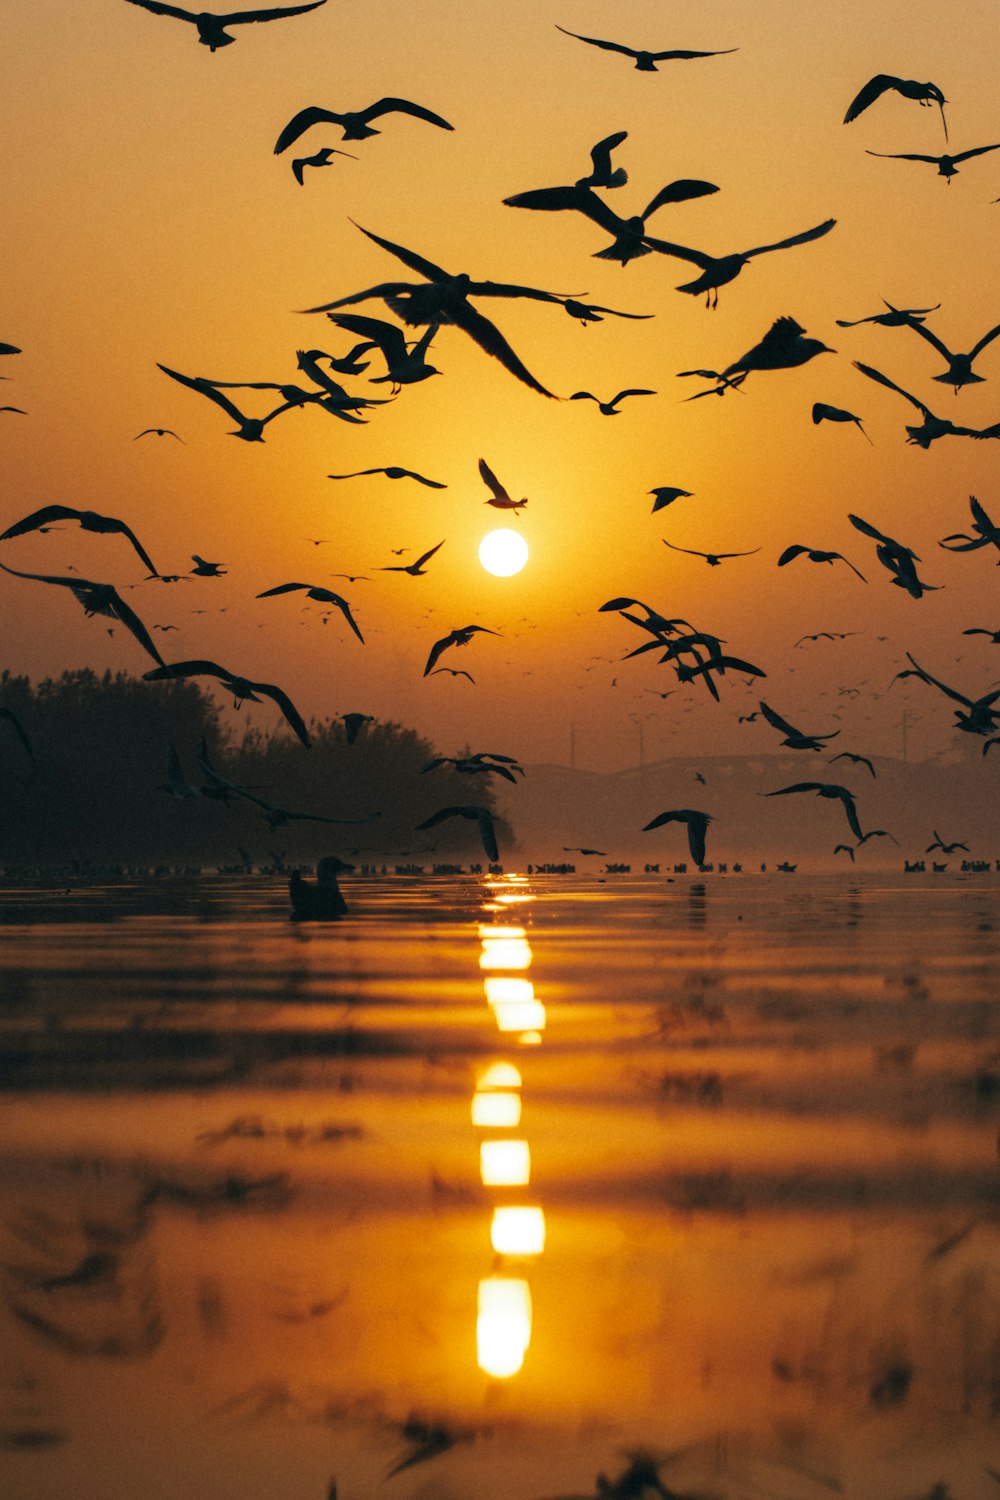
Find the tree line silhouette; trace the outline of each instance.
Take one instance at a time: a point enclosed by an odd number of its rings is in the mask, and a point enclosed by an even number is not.
[[[445,767],[424,775],[422,768],[438,751],[412,729],[393,721],[364,723],[353,744],[337,718],[310,724],[312,747],[307,750],[284,729],[235,728],[206,690],[191,680],[149,682],[120,673],[75,670],[33,686],[28,677],[0,674],[0,801],[0,866],[10,872],[41,867],[251,866],[312,863],[328,852],[358,864],[485,862],[474,827],[454,818],[426,833],[415,826],[446,804],[476,802],[496,812],[490,777],[461,775]],[[205,784],[195,756],[203,737],[213,769],[268,804],[296,813],[369,821],[340,825],[298,819],[272,828],[263,809],[246,799],[177,798],[168,791],[167,747],[174,746],[187,782],[196,787]],[[513,840],[509,825],[497,818],[501,850]]]

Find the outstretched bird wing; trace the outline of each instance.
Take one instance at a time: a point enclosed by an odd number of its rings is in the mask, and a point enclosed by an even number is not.
[[[854,367],[871,379],[894,391],[912,404],[926,417],[931,417],[930,409],[917,398],[904,390],[888,377],[872,367],[858,361],[853,361]]]
[[[439,115],[427,108],[402,98],[389,96],[381,99],[356,114],[362,120],[366,122],[392,112],[404,113],[447,130],[454,130],[453,126]]]
[[[343,115],[319,106],[308,106],[297,112],[281,131],[274,147],[274,154],[281,154],[307,130],[317,123],[343,124]]]
[[[450,280],[449,274],[441,268],[420,255],[365,229],[355,221],[350,220],[363,234],[398,259],[409,268],[430,281],[439,282]]]
[[[753,248],[742,253],[745,258],[790,247],[815,240],[829,233],[836,223],[835,219],[831,218],[810,229],[777,242]]]
[[[800,732],[762,700],[759,700],[759,709],[766,719],[774,728],[787,735],[797,736]]]
[[[326,3],[326,0],[312,0],[312,3],[288,7],[261,9],[238,12],[211,18],[221,26],[245,23],[265,22],[310,11]]]
[[[499,500],[508,501],[510,497],[504,487],[498,480],[484,459],[480,459],[478,465],[480,474],[487,486],[491,491],[495,499]]]
[[[192,22],[196,22],[196,15],[192,12],[179,7],[164,3],[160,0],[129,0],[129,2],[138,5],[154,14],[165,15]]]
[[[628,46],[611,41],[588,37],[569,31],[565,28],[557,25],[556,28],[565,34],[605,50],[609,50],[633,57],[637,56],[636,50]]]
[[[851,102],[845,114],[843,123],[849,123],[879,98],[885,91],[898,87],[901,80],[893,75],[880,74],[875,76],[866,83]]]

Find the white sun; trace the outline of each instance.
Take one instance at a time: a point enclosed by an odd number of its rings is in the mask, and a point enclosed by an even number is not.
[[[504,528],[490,532],[481,541],[478,554],[480,562],[487,571],[498,577],[508,577],[520,572],[528,561],[529,549],[521,533]]]

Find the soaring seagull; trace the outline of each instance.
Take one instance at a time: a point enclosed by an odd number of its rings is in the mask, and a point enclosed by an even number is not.
[[[208,47],[213,52],[231,44],[237,39],[227,34],[226,28],[238,24],[266,22],[309,12],[326,3],[326,0],[313,0],[309,3],[290,7],[249,10],[218,15],[208,12],[192,12],[181,7],[165,3],[161,0],[128,0],[133,4],[138,5],[156,15],[162,15],[189,22],[197,27],[199,43]]]

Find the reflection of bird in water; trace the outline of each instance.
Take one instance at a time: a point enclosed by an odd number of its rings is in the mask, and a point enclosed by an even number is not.
[[[623,266],[633,259],[652,253],[653,247],[646,240],[645,221],[660,207],[712,194],[718,191],[717,186],[702,180],[681,179],[672,182],[659,190],[642,212],[626,219],[615,213],[608,204],[588,187],[579,184],[526,191],[503,199],[504,205],[544,212],[575,210],[583,214],[614,237],[612,245],[594,253],[596,258],[617,261]]]
[[[259,593],[256,597],[263,598],[281,595],[294,591],[305,590],[307,598],[323,603],[328,603],[339,609],[350,628],[360,641],[364,642],[364,638],[352,615],[348,602],[336,592],[317,586],[312,586],[306,583],[290,582]]]
[[[613,189],[624,185],[628,179],[627,172],[621,167],[613,169],[611,165],[611,152],[627,138],[628,131],[618,131],[604,138],[592,147],[590,153],[592,165],[590,173],[576,181],[576,187],[597,187],[605,189]]]
[[[970,496],[970,507],[973,519],[972,524],[973,536],[961,533],[951,534],[939,542],[939,546],[947,550],[961,552],[977,550],[992,543],[1000,552],[1000,527],[993,523],[985,509],[975,496]]]
[[[498,774],[516,785],[516,771],[523,777],[525,772],[515,757],[491,752],[478,752],[456,758],[443,756],[435,757],[421,768],[422,773],[429,772],[443,765],[452,765],[456,772],[467,774]]]
[[[681,822],[686,824],[689,849],[693,861],[700,866],[705,863],[705,845],[708,822],[713,821],[712,816],[702,811],[689,809],[675,809],[661,813],[644,826],[643,831],[650,831],[670,822]]]
[[[134,442],[147,435],[155,435],[159,437],[170,436],[183,443],[184,442],[175,431],[171,429],[153,428],[145,429],[135,436]]]
[[[364,235],[426,279],[423,283],[387,282],[307,310],[307,313],[324,313],[373,298],[381,298],[408,326],[452,325],[460,328],[518,379],[550,399],[553,395],[532,376],[499,330],[472,305],[469,297],[478,296],[537,300],[562,304],[565,299],[557,294],[518,285],[473,280],[465,273],[453,275],[418,254],[358,226]]]
[[[938,850],[950,856],[957,848],[969,853],[969,846],[963,842],[957,842],[945,843],[941,838],[940,834],[936,830],[932,829],[934,841],[926,848],[925,853],[929,853]]]
[[[948,370],[932,377],[935,381],[953,386],[956,395],[960,387],[973,383],[982,383],[984,378],[972,372],[972,364],[978,354],[1000,334],[1000,323],[981,337],[968,353],[953,354],[938,337],[920,320],[907,324],[919,335],[941,354],[948,364]]]
[[[381,474],[393,480],[408,478],[412,479],[425,486],[437,489],[442,489],[448,487],[445,483],[429,479],[414,471],[396,466],[390,466],[367,469],[346,474],[331,474],[326,477],[335,480],[341,480],[372,475]]]
[[[446,636],[438,640],[432,646],[422,675],[427,676],[436,665],[440,656],[445,650],[455,646],[464,646],[470,643],[475,633],[490,633],[496,635],[501,633],[475,624],[454,629]]]
[[[291,921],[319,920],[333,920],[346,915],[349,909],[338,884],[338,874],[345,870],[353,870],[353,866],[343,862],[335,856],[326,856],[318,862],[315,882],[309,883],[297,870],[292,872],[289,882],[289,893],[292,905]]]
[[[333,156],[342,155],[351,159],[358,160],[350,153],[346,153],[335,148],[323,147],[311,156],[293,159],[292,164],[293,174],[300,185],[304,185],[304,169],[308,167],[319,168],[333,164]]]
[[[804,329],[791,316],[783,316],[776,320],[760,342],[721,372],[724,378],[740,372],[794,368],[804,364],[822,352],[835,352],[819,340],[806,337]]]
[[[938,590],[941,586],[929,585],[918,577],[914,563],[920,560],[913,550],[882,533],[870,523],[853,514],[849,514],[848,519],[855,528],[877,542],[876,555],[879,561],[892,575],[893,584],[902,588],[914,598],[920,599],[925,592]]]
[[[893,90],[905,98],[916,101],[926,108],[936,103],[940,110],[945,139],[949,138],[944,108],[946,101],[940,88],[931,82],[922,83],[885,74],[877,74],[866,83],[851,102],[845,114],[843,123],[850,123],[887,91]]]
[[[83,530],[97,534],[115,534],[125,536],[153,577],[159,576],[151,560],[128,525],[122,520],[90,511],[81,510],[58,504],[52,504],[41,508],[7,528],[0,536],[2,541],[40,529],[60,520],[77,520]]]
[[[728,554],[713,554],[677,546],[662,538],[664,544],[672,550],[704,558],[709,566],[719,566],[724,559],[753,555],[761,550],[759,547],[748,552],[744,552]]]
[[[453,816],[459,816],[478,823],[479,831],[485,853],[491,862],[496,863],[499,859],[493,815],[489,808],[475,805],[456,805],[443,808],[415,827],[419,830],[426,830]]]
[[[657,393],[653,390],[634,388],[629,388],[621,391],[608,401],[602,402],[598,397],[587,391],[579,391],[573,394],[569,400],[590,399],[596,403],[601,413],[606,416],[612,416],[620,414],[616,407],[626,397]]]
[[[724,49],[717,51],[668,50],[656,52],[644,49],[636,49],[630,46],[612,41],[583,36],[557,25],[556,29],[567,35],[604,50],[609,50],[633,58],[636,70],[649,72],[657,71],[656,63],[661,61],[676,60],[688,60],[731,53],[739,49]]]
[[[384,320],[349,314],[331,313],[329,317],[331,322],[367,339],[380,350],[385,360],[387,374],[370,378],[373,383],[391,382],[391,390],[395,394],[405,385],[417,383],[441,372],[427,361],[426,354],[438,330],[438,324],[430,324],[417,342],[409,346],[401,328]]]
[[[512,500],[508,493],[482,457],[479,461],[479,471],[482,478],[491,492],[491,498],[483,503],[499,509],[505,509],[516,511],[528,503],[527,496],[517,500]]]
[[[950,179],[957,174],[957,163],[962,162],[1000,148],[1000,143],[988,146],[971,149],[951,155],[945,154],[937,156],[917,153],[885,153],[868,150],[867,154],[884,158],[923,162],[936,165],[938,174],[942,176],[950,187]]]
[[[385,97],[359,111],[335,112],[319,106],[310,106],[299,111],[282,130],[274,147],[274,154],[280,154],[285,150],[307,130],[317,123],[328,123],[340,126],[343,131],[342,139],[355,142],[381,133],[371,125],[371,121],[390,113],[402,113],[450,131],[455,128],[437,114],[422,106],[401,98]]]
[[[776,242],[719,257],[711,256],[704,252],[653,237],[646,236],[646,243],[659,252],[692,262],[701,268],[701,275],[692,282],[678,286],[677,290],[696,296],[704,292],[706,296],[706,306],[716,306],[718,301],[718,289],[736,279],[749,260],[758,255],[788,248],[813,241],[825,235],[834,227],[836,220],[831,218],[810,229]]]
[[[441,543],[437,544],[419,557],[412,563],[408,565],[391,565],[378,569],[378,571],[399,571],[407,573],[414,577],[423,575],[426,571],[423,565],[443,546],[446,539],[443,539]]]
[[[870,379],[894,391],[908,401],[921,412],[924,420],[920,426],[907,426],[908,442],[927,450],[932,442],[947,435],[976,437],[982,435],[974,430],[957,426],[949,420],[938,417],[922,402],[879,371],[859,361],[854,361],[854,367]]]
[[[866,432],[859,417],[849,411],[825,403],[815,402],[812,408],[812,421],[816,425],[824,421],[830,421],[836,423],[853,423],[871,445],[872,441]]]
[[[760,794],[769,797],[812,791],[822,798],[840,801],[852,832],[860,841],[864,837],[859,822],[853,794],[845,787],[835,784],[815,782],[806,782],[794,784],[770,793]]]
[[[308,748],[310,739],[306,724],[290,699],[281,689],[273,685],[254,681],[230,672],[225,668],[207,660],[193,660],[161,665],[158,669],[144,674],[145,680],[166,680],[196,676],[214,676],[232,692],[238,708],[243,701],[259,702],[262,695],[274,701],[301,742]]]
[[[854,320],[836,320],[837,326],[844,327],[853,327],[868,323],[875,325],[890,327],[904,326],[915,321],[922,321],[929,313],[939,309],[940,303],[929,308],[913,309],[899,309],[882,299],[887,310],[886,312]]]
[[[823,742],[838,735],[840,730],[820,735],[808,734],[797,729],[762,700],[759,703],[759,709],[769,724],[785,736],[781,743],[792,750],[822,750],[824,746]]]
[[[3,570],[13,575],[58,586],[67,587],[84,609],[87,616],[100,615],[117,621],[124,625],[153,659],[162,665],[163,659],[142,621],[120,596],[113,586],[76,577],[45,575],[21,572],[0,564]]]
[[[812,562],[832,564],[835,560],[843,560],[862,581],[867,581],[854,565],[839,552],[814,549],[798,544],[794,544],[785,548],[777,560],[777,566],[784,566],[797,557],[804,555]]]
[[[211,52],[232,44],[237,39],[228,35],[225,28],[238,24],[266,22],[305,13],[324,5],[326,0],[312,0],[308,4],[279,8],[256,9],[218,15],[207,12],[190,12],[178,6],[164,3],[160,0],[128,0],[156,15],[163,15],[190,22],[197,27],[199,43],[209,47]]]

